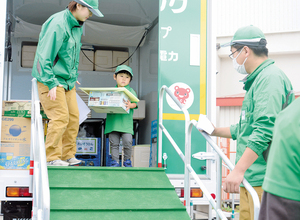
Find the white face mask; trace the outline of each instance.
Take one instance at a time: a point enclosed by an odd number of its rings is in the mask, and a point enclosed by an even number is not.
[[[238,64],[236,60],[241,53],[244,48],[243,48],[235,58],[233,58],[233,66],[235,70],[241,74],[248,74],[246,70],[244,65],[247,59],[247,58],[245,59],[242,65]]]

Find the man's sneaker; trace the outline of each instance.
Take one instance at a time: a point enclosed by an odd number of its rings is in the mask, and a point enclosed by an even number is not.
[[[79,164],[83,161],[76,159],[75,157],[73,158],[69,158],[71,159],[63,160],[68,163],[70,164],[68,165],[74,165]]]
[[[120,167],[119,163],[115,160],[112,160],[111,163],[110,167]]]
[[[132,160],[128,159],[127,160],[123,162],[123,165],[126,167],[132,167],[131,161]]]
[[[48,161],[47,164],[49,166],[69,166],[69,163],[66,162],[61,160],[55,160],[51,161]]]

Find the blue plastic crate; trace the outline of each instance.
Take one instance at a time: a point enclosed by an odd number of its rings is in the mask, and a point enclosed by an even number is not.
[[[77,159],[84,161],[84,164],[81,165],[88,166],[101,166],[100,159],[101,158],[93,158],[92,156],[89,158],[85,158],[83,157],[87,155],[79,155],[81,156],[77,156]]]
[[[86,137],[84,138],[77,138],[76,142],[77,146],[76,153],[76,158],[85,162],[85,166],[101,166],[101,138],[94,138]]]
[[[109,138],[106,138],[106,150],[105,148],[106,152],[105,150],[106,154],[105,152],[106,158],[105,156],[106,162],[106,166],[110,166],[111,165],[112,157],[110,153],[110,149]],[[136,143],[135,144],[135,140],[133,137],[132,142],[133,147]],[[122,159],[120,154],[120,159],[119,163],[121,164],[122,163]]]
[[[156,167],[157,159],[157,120],[153,120],[151,123],[151,137],[150,152],[149,163],[149,167]]]

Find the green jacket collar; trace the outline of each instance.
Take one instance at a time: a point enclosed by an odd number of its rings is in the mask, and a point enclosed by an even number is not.
[[[77,21],[73,15],[68,8],[67,10],[66,8],[66,14],[65,12],[67,20],[69,23],[71,28],[76,27],[81,27],[83,24],[83,22]]]
[[[249,90],[251,86],[255,79],[262,70],[268,66],[275,63],[275,61],[271,59],[268,59],[266,60],[262,63],[249,75],[242,80],[244,83],[244,88],[247,92]]]
[[[123,87],[126,88],[128,90],[130,89],[128,88],[132,88],[128,85],[130,84],[127,85]],[[114,86],[117,87],[118,87],[118,85]]]

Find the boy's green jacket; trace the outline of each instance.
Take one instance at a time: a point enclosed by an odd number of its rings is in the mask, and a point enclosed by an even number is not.
[[[266,163],[263,157],[263,153],[268,147],[272,139],[272,137],[275,120],[278,114],[282,109],[283,105],[286,101],[287,94],[293,90],[291,83],[282,70],[275,66],[273,60],[267,59],[252,73],[247,76],[244,87],[246,92],[241,111],[240,119],[239,123],[231,126],[230,131],[233,139],[237,140],[236,159],[236,163],[238,162],[247,147],[251,148],[258,156],[257,160],[251,165],[245,173],[244,176],[249,183],[253,186],[262,186],[266,170]],[[289,96],[288,103],[295,99],[294,93]]]
[[[79,55],[81,47],[81,42],[82,29],[79,23],[68,9],[67,9],[51,16],[43,25],[39,36],[39,40],[32,71],[32,76],[36,78],[40,82],[49,87],[49,90],[59,85],[63,85],[66,90],[70,90],[74,87],[77,80],[78,74]]]

